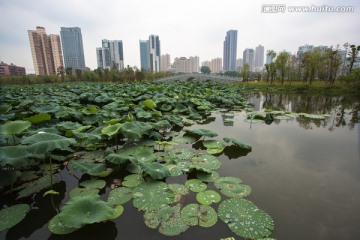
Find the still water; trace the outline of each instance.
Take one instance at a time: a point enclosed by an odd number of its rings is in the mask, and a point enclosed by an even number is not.
[[[223,176],[236,176],[252,187],[252,193],[247,198],[255,203],[259,208],[264,210],[274,219],[275,229],[271,237],[281,240],[290,239],[296,240],[327,239],[355,240],[360,238],[360,129],[359,125],[360,101],[349,97],[341,97],[271,94],[248,94],[248,100],[254,104],[255,110],[269,109],[332,115],[324,120],[314,120],[297,117],[290,120],[276,120],[270,124],[261,123],[253,124],[244,122],[245,112],[234,112],[233,122],[224,122],[224,113],[213,112],[210,123],[202,125],[195,125],[189,128],[201,128],[213,130],[220,135],[215,138],[220,140],[224,137],[235,138],[252,146],[252,151],[236,152],[228,151],[219,156],[223,165],[218,171]],[[133,207],[131,202],[124,205],[125,210],[122,216],[115,221],[87,226],[75,233],[65,236],[56,236],[51,234],[47,227],[47,222],[56,214],[49,201],[38,195],[31,202],[33,209],[25,220],[7,232],[0,233],[0,239],[16,240],[21,239],[100,239],[104,240],[117,239],[133,240],[131,239],[171,239],[216,240],[227,237],[241,238],[232,233],[220,219],[215,226],[210,228],[192,227],[184,233],[176,237],[166,237],[144,225],[142,214]],[[78,184],[77,180],[63,174],[59,177],[63,180],[55,187],[64,194],[58,196],[59,201],[66,202],[68,198],[64,192],[69,191]],[[186,179],[170,178],[168,182],[182,182]],[[190,195],[186,201],[194,202],[194,196]],[[109,190],[103,193],[104,199]],[[213,188],[210,183],[209,189]]]

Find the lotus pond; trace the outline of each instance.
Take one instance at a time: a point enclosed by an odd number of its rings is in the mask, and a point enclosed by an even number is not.
[[[342,97],[249,93],[234,85],[211,82],[191,82],[116,84],[79,83],[19,86],[4,86],[1,90],[0,209],[0,239],[233,239],[358,239],[360,235],[360,182],[359,131],[360,101],[351,97]]]

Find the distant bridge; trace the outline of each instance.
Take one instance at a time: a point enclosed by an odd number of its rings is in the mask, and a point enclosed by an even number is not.
[[[159,82],[178,81],[197,80],[199,81],[204,80],[204,81],[208,80],[220,82],[242,82],[243,80],[242,78],[226,76],[216,75],[208,74],[192,73],[188,73],[190,74],[185,74],[167,77],[154,80],[155,82]]]

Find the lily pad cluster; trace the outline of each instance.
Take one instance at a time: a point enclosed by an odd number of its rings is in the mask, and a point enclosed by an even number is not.
[[[144,213],[144,222],[149,228],[157,229],[162,235],[173,236],[180,234],[193,226],[210,227],[216,224],[219,218],[227,224],[232,231],[240,236],[254,239],[269,236],[273,227],[273,220],[264,212],[257,216],[258,210],[254,204],[243,198],[250,194],[251,188],[238,178],[221,176],[216,171],[223,164],[215,155],[219,155],[229,147],[251,150],[251,146],[233,138],[216,139],[217,133],[209,129],[191,128],[192,124],[205,124],[215,119],[209,117],[212,111],[221,109],[225,111],[246,109],[250,106],[242,96],[241,91],[228,84],[212,82],[192,82],[186,83],[177,82],[173,83],[130,83],[122,84],[74,83],[43,85],[22,86],[20,91],[17,86],[5,86],[1,89],[0,148],[0,184],[2,188],[12,188],[19,200],[32,197],[42,191],[49,190],[42,196],[60,194],[51,188],[57,181],[58,172],[67,173],[79,180],[79,184],[68,193],[69,200],[60,207],[60,212],[48,222],[48,227],[53,234],[69,234],[87,225],[117,219],[126,210],[123,205],[129,202],[137,209]],[[14,205],[0,211],[9,220],[7,212]],[[19,219],[1,228],[6,229],[12,227]],[[188,203],[191,194],[195,195],[196,202]],[[29,210],[25,207],[21,207],[21,217]],[[189,144],[199,145],[201,149],[193,150]],[[113,183],[110,191],[104,191],[109,182]],[[175,183],[170,182],[170,177],[181,179]],[[226,117],[231,120],[233,114]]]

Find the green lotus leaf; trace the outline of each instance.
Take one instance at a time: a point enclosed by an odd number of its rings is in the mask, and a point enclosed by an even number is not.
[[[210,173],[214,170],[220,168],[222,164],[217,158],[211,155],[201,155],[196,157],[195,156],[192,160],[192,163],[195,169]]]
[[[172,190],[174,194],[174,202],[176,203],[180,201],[182,197],[189,194],[189,189],[185,185],[174,183],[170,183],[172,184],[168,184],[168,188]]]
[[[70,145],[74,145],[76,144],[76,140],[72,138],[67,138],[59,135],[48,133],[39,133],[28,137],[22,140],[22,144],[29,144],[31,145],[27,148],[31,153],[38,154],[45,154],[50,152],[56,149],[61,150],[68,150]]]
[[[101,163],[94,163],[88,162],[81,160],[72,160],[70,163],[71,167],[78,171],[83,172],[81,173],[86,173],[92,176],[98,176],[103,172],[107,170],[106,165]]]
[[[38,176],[36,171],[25,171],[21,173],[20,180],[24,182],[26,182],[34,180],[39,178],[39,176]]]
[[[0,232],[5,230],[14,226],[23,220],[30,209],[30,206],[27,204],[17,204],[0,210]]]
[[[212,182],[216,180],[218,177],[219,179],[219,173],[218,173],[214,171],[209,172],[211,173],[205,172],[198,172],[197,174],[197,178],[202,181],[205,182]]]
[[[152,211],[146,211],[144,215],[145,223],[149,228],[155,229],[159,226],[159,232],[167,236],[175,236],[180,234],[186,231],[189,227],[181,218],[180,209],[180,205],[178,204],[172,207],[166,206],[158,210]]]
[[[47,121],[51,119],[51,115],[50,115],[46,113],[42,113],[29,117],[25,118],[22,120],[28,121],[32,123],[37,123],[35,124],[41,123],[45,121]]]
[[[126,170],[131,173],[136,174],[142,174],[142,170],[138,164],[135,164],[131,163],[127,165]]]
[[[152,124],[155,129],[158,130],[168,129],[172,128],[172,125],[168,122],[170,121],[164,120],[162,120],[157,122],[153,124]]]
[[[142,176],[143,175],[137,174],[131,174],[127,176],[126,176],[123,181],[122,184],[123,186],[128,187],[130,188],[135,187],[139,185],[144,182],[144,180]]]
[[[80,111],[86,115],[92,115],[97,114],[98,110],[97,106],[91,105],[88,106]]]
[[[152,113],[147,111],[140,111],[136,113],[136,117],[139,118],[149,119],[152,118]]]
[[[132,189],[125,187],[118,187],[120,188],[116,188],[110,191],[107,200],[107,202],[112,206],[123,204],[127,203],[132,197]]]
[[[82,125],[76,122],[64,121],[66,122],[63,122],[59,123],[55,126],[61,129],[62,131],[71,130],[77,129],[81,127]]]
[[[3,115],[10,111],[12,108],[12,106],[7,104],[0,104],[0,115]]]
[[[177,136],[179,137],[174,137],[172,140],[173,142],[178,143],[184,143],[189,144],[195,142],[196,140],[195,138],[188,136]]]
[[[173,202],[174,198],[174,193],[168,187],[166,183],[157,181],[152,182],[144,182],[138,186],[134,188],[133,193],[133,205],[138,209],[144,211],[148,211],[157,210],[164,207]]]
[[[129,161],[131,157],[127,155],[125,156],[122,154],[114,153],[112,153],[108,155],[105,158],[106,160],[115,164],[123,164]]]
[[[249,145],[241,142],[242,141],[237,140],[237,139],[225,137],[226,138],[223,138],[224,141],[228,143],[231,143],[242,148],[248,149],[251,150],[252,148],[253,147]]]
[[[218,210],[218,214],[221,220],[225,222],[233,232],[240,236],[245,238],[256,239],[262,238],[270,235],[274,227],[274,223],[271,217],[267,213],[262,210],[258,209],[255,204],[250,201],[243,199],[229,198],[231,199],[224,200],[219,206]]]
[[[151,163],[143,162],[139,164],[143,171],[150,175],[153,179],[159,179],[159,180],[167,177],[171,175],[170,172],[166,166],[157,162]]]
[[[196,198],[198,202],[204,205],[209,205],[213,203],[218,203],[221,199],[221,195],[216,192],[212,190],[205,190],[207,191],[197,193]]]
[[[6,135],[15,135],[20,133],[28,129],[31,125],[32,124],[28,121],[25,121],[18,120],[14,121],[10,121],[0,126],[0,133]]]
[[[188,129],[187,131],[192,133],[195,134],[202,136],[210,137],[214,137],[218,136],[218,134],[210,130],[204,129]]]
[[[172,105],[168,104],[163,104],[160,108],[161,111],[163,111],[167,112],[172,110]]]
[[[111,136],[116,135],[123,126],[123,124],[119,123],[117,123],[117,124],[105,126],[105,127],[100,131],[104,134],[108,136]]]
[[[113,215],[110,217],[108,218],[111,220],[115,219],[122,215],[123,211],[124,211],[124,207],[122,205],[118,205],[114,207],[113,208]]]
[[[90,188],[101,189],[105,187],[106,186],[106,182],[103,180],[97,179],[93,178],[95,179],[92,179],[81,182],[80,183],[79,185],[86,188]]]
[[[65,226],[75,228],[80,228],[87,224],[90,224],[105,221],[113,217],[114,211],[109,205],[109,204],[102,200],[98,194],[88,194],[88,195],[70,198],[70,199],[64,206],[61,210],[59,217],[61,221]]]
[[[150,99],[146,99],[148,100],[143,101],[142,105],[149,109],[153,109],[157,107],[156,103],[152,100]]]
[[[181,148],[174,148],[168,151],[168,155],[174,157],[178,159],[184,160],[186,159],[190,159],[195,155],[194,151],[190,150],[191,149]]]
[[[25,146],[18,145],[16,146],[12,146],[0,147],[0,166],[4,167],[8,165],[15,167],[13,168],[18,168],[25,167],[30,163],[29,161],[29,157],[33,156],[27,151],[27,147]]]
[[[54,190],[50,190],[46,191],[43,195],[43,197],[47,196],[48,195],[59,195],[60,193]]]
[[[225,146],[222,142],[215,140],[205,140],[204,142],[203,140],[203,144],[206,148],[206,151],[210,154],[219,154],[224,150]]]
[[[50,104],[48,105],[37,107],[34,108],[33,111],[39,113],[54,113],[60,110],[60,107],[58,105],[54,105]]]
[[[121,132],[128,140],[133,141],[141,139],[141,138],[149,129],[144,125],[142,126],[143,123],[139,122],[126,122],[125,124],[124,122],[122,129],[121,127]]]
[[[229,197],[240,198],[247,196],[251,193],[251,187],[242,183],[242,182],[239,178],[233,177],[218,177],[214,182],[215,187],[219,189],[221,193]]]
[[[190,162],[184,161],[178,161],[180,162],[172,163],[167,163],[166,166],[170,172],[171,176],[179,176],[183,174],[183,173],[190,172],[188,171],[192,168],[192,164]]]
[[[185,182],[185,186],[187,186],[191,191],[196,192],[201,192],[206,190],[207,189],[207,185],[201,181],[197,179],[190,179]]]
[[[178,103],[177,105],[176,103],[175,110],[174,108],[173,112],[180,113],[186,112],[188,110],[186,106],[180,103]]]
[[[98,194],[100,190],[101,189],[91,188],[73,188],[69,193],[69,197],[71,198],[75,197],[84,196],[91,194]]]
[[[73,232],[77,230],[78,230],[78,228],[70,227],[66,226],[61,220],[58,213],[58,215],[55,216],[49,221],[48,226],[49,229],[52,233],[62,235],[64,234],[68,234]]]
[[[218,217],[216,211],[210,206],[194,204],[189,204],[184,207],[181,212],[181,218],[190,226],[196,226],[198,225],[202,227],[210,227],[216,224]]]
[[[33,182],[31,182],[23,184],[23,188],[22,190],[18,192],[18,196],[17,199],[18,199],[31,196],[32,195],[35,193],[39,192],[44,189],[49,188],[51,185],[51,179],[49,175],[47,175]],[[53,184],[57,182],[57,178],[53,178]]]

